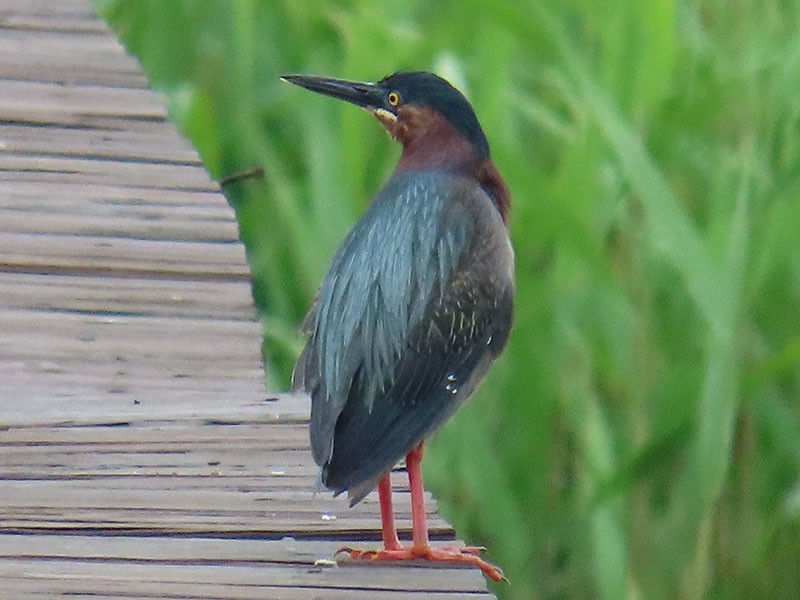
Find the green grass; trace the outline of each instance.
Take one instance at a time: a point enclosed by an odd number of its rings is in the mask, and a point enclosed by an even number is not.
[[[495,588],[504,599],[605,598],[796,598],[800,593],[800,148],[800,8],[797,1],[620,2],[358,1],[96,1],[99,7],[165,97],[172,116],[217,179],[255,165],[266,175],[227,186],[252,268],[256,303],[263,317],[268,386],[282,389],[303,340],[294,334],[335,248],[392,168],[399,151],[365,112],[281,83],[279,74],[297,72],[374,80],[398,69],[432,69],[450,79],[471,98],[513,195],[512,236],[517,252],[518,293],[515,327],[507,350],[475,397],[436,437],[425,460],[428,480],[460,535],[486,545],[513,583]]]

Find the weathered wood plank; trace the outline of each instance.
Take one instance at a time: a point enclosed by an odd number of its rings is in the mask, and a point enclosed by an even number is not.
[[[145,119],[163,121],[167,113],[156,94],[148,89],[109,87],[101,85],[66,85],[56,82],[4,79],[0,81],[0,113],[7,122],[34,123],[106,128],[116,123],[117,128],[123,128],[125,120]]]
[[[259,340],[253,338],[253,322],[221,320],[212,315],[203,319],[183,319],[177,320],[154,316],[145,317],[17,310],[9,309],[0,312],[0,354],[3,358],[28,357],[71,357],[77,353],[89,364],[96,362],[107,363],[111,356],[116,363],[127,362],[133,364],[170,357],[179,364],[183,361],[206,361],[210,356],[216,361],[245,364],[251,368],[258,366]],[[55,337],[49,334],[54,331],[59,332]],[[41,347],[46,340],[46,348]]]
[[[141,88],[146,88],[146,81],[133,58],[126,56],[114,39],[104,35],[102,29],[93,28],[97,23],[85,19],[65,17],[45,21],[28,15],[4,15],[0,13],[0,77],[10,79],[45,81],[72,84],[97,84]],[[47,35],[30,35],[30,28],[46,31]],[[79,32],[73,31],[72,26],[81,27]],[[98,35],[86,35],[94,32]]]
[[[357,598],[361,597],[416,598],[433,594],[438,598],[490,598],[489,594],[477,592],[482,583],[479,572],[458,567],[434,568],[423,562],[405,565],[401,568],[385,564],[345,561],[338,567],[315,566],[316,560],[330,558],[340,545],[336,543],[306,542],[289,538],[278,540],[204,540],[133,538],[120,539],[79,536],[60,538],[53,536],[0,536],[0,575],[5,587],[19,593],[107,595],[126,598],[138,596],[224,598]]]
[[[214,410],[213,406],[206,407],[206,398],[217,395],[217,409],[222,415],[229,412],[224,408],[228,402],[245,398],[262,398],[270,395],[253,385],[264,372],[251,362],[243,363],[221,359],[205,368],[196,361],[166,362],[154,356],[150,360],[132,364],[125,356],[111,357],[108,362],[82,360],[80,355],[57,359],[45,356],[22,359],[0,358],[0,373],[3,377],[3,394],[9,399],[2,412],[5,419],[14,414],[13,402],[52,402],[51,410],[38,413],[39,423],[54,423],[69,421],[63,411],[72,409],[75,422],[97,422],[99,413],[105,418],[104,423],[135,420],[141,417],[142,411],[137,405],[146,405],[151,414],[157,415],[175,410],[192,408],[193,404],[206,410]],[[98,403],[102,403],[102,411],[91,408]],[[62,406],[57,400],[70,401]],[[23,393],[26,387],[30,389],[30,393]],[[24,418],[25,413],[21,409],[20,416]]]
[[[135,278],[93,277],[51,275],[45,276],[23,273],[6,273],[0,279],[0,295],[5,308],[16,309],[102,314],[175,317],[190,318],[209,318],[209,306],[213,306],[214,318],[253,321],[255,316],[250,287],[246,281],[223,281],[161,280]]]
[[[168,240],[127,239],[123,237],[54,235],[4,232],[0,236],[0,271],[64,274],[77,274],[112,275],[117,277],[156,278],[249,281],[249,269],[242,263],[243,249],[236,243],[185,242]]]
[[[229,207],[206,203],[197,198],[193,203],[173,204],[166,199],[166,190],[154,189],[131,193],[124,200],[105,196],[92,198],[87,188],[87,195],[81,198],[80,208],[69,204],[71,194],[62,192],[64,186],[40,186],[41,193],[48,192],[47,196],[26,194],[19,189],[6,196],[0,196],[0,210],[9,217],[8,225],[3,228],[6,233],[20,232],[39,233],[52,232],[44,225],[37,230],[24,223],[43,216],[53,221],[63,219],[71,226],[82,215],[88,220],[94,220],[118,227],[114,232],[117,236],[139,239],[176,239],[180,241],[195,228],[205,228],[215,225],[224,231],[222,235],[215,233],[191,236],[186,240],[233,242],[236,234],[235,221],[229,213]],[[156,230],[155,234],[144,231],[134,233],[123,229],[127,222],[134,222],[141,230],[145,221]],[[178,229],[181,233],[179,238],[163,234],[161,228],[165,225]],[[64,234],[104,237],[96,233],[82,233],[65,229]],[[61,226],[56,224],[51,230],[58,233]],[[0,183],[0,195],[5,186]]]
[[[169,537],[161,539],[138,536],[125,537],[99,536],[80,536],[63,537],[45,534],[33,536],[26,536],[11,534],[0,534],[0,558],[36,558],[67,559],[74,558],[115,559],[121,562],[134,560],[146,555],[154,561],[192,563],[231,563],[248,564],[256,562],[270,562],[282,564],[300,564],[311,568],[317,559],[329,557],[341,547],[341,542],[337,540],[329,541],[315,540],[311,542],[287,536],[279,540],[201,538],[194,539]],[[436,546],[461,547],[462,543],[454,541],[439,541]],[[423,561],[413,565],[431,570],[431,565]],[[353,547],[370,548],[370,542],[359,542]],[[348,566],[363,564],[348,562]]]
[[[123,232],[122,236],[134,239],[214,242],[228,242],[238,235],[238,226],[234,220],[207,219],[202,216],[180,215],[155,214],[151,211],[139,211],[140,214],[128,216],[115,215],[71,214],[44,213],[37,215],[35,219],[28,213],[10,211],[4,215],[3,229],[7,232],[22,233],[67,235],[86,237],[113,237],[115,233]]]
[[[189,190],[166,188],[148,187],[145,181],[124,186],[116,185],[113,181],[108,183],[84,183],[76,186],[73,182],[53,180],[47,181],[15,180],[11,181],[0,178],[0,208],[4,211],[18,211],[47,212],[53,210],[67,214],[78,213],[82,210],[100,210],[104,207],[123,211],[138,208],[162,211],[167,210],[180,213],[185,210],[190,215],[192,209],[215,209],[230,211],[230,207],[216,188],[205,190]],[[0,137],[4,127],[0,126]]]
[[[437,600],[477,600],[495,597],[483,592],[477,594],[473,591],[457,592],[402,590],[353,588],[307,587],[285,587],[281,585],[266,585],[238,584],[232,581],[217,583],[189,583],[177,585],[151,581],[146,577],[140,582],[107,578],[100,580],[94,575],[41,574],[32,570],[27,563],[19,563],[21,571],[13,574],[13,579],[4,579],[5,590],[15,599],[50,598],[63,595],[98,600],[129,598],[146,599],[155,598],[219,600],[243,599],[298,600],[359,600],[381,598],[389,599],[430,600],[432,593]],[[25,573],[24,580],[19,572]]]
[[[15,155],[8,153],[0,153],[0,173],[4,180],[84,182],[89,183],[113,183],[117,185],[145,185],[158,188],[208,191],[216,189],[216,185],[211,182],[207,174],[195,164],[170,163],[164,160],[158,162],[128,161],[78,158],[54,156],[24,155]]]
[[[227,507],[229,503],[239,506],[234,492],[225,494],[203,490],[189,490],[196,505],[186,499],[176,507],[170,504],[170,499],[178,495],[176,491],[136,490],[127,494],[122,490],[97,488],[94,496],[66,491],[66,498],[56,505],[46,501],[54,494],[63,494],[63,482],[34,483],[27,481],[0,485],[1,492],[9,495],[8,516],[4,517],[0,532],[35,534],[39,533],[84,534],[119,536],[142,535],[169,537],[279,538],[287,535],[309,539],[370,540],[380,542],[380,531],[376,528],[380,518],[377,503],[370,502],[356,510],[348,509],[344,498],[337,503],[327,498],[313,499],[311,492],[284,492],[284,497],[276,498],[267,491],[250,492],[251,502],[241,505],[239,510]],[[452,539],[452,529],[430,512],[429,534],[434,538]],[[411,530],[410,513],[399,507],[395,516],[400,534],[408,538]],[[101,497],[108,505],[83,507],[76,502],[91,502]],[[397,493],[396,500],[398,507],[410,504],[406,494]],[[28,492],[30,504],[15,504],[24,502]],[[94,484],[90,479],[82,485]]]
[[[167,161],[178,164],[197,164],[197,153],[175,130],[145,122],[137,125],[138,129],[130,127],[120,130],[79,129],[55,126],[4,124],[0,141],[0,150],[10,154],[25,155],[41,155],[96,158],[131,161]]]
[[[0,431],[5,427],[58,428],[68,426],[87,426],[114,424],[149,424],[155,426],[168,422],[190,422],[200,419],[210,423],[229,424],[255,420],[305,422],[308,417],[308,400],[305,396],[268,393],[253,385],[255,372],[248,377],[223,376],[212,373],[207,381],[201,379],[190,386],[181,377],[174,385],[151,365],[141,367],[140,379],[151,381],[110,392],[106,386],[114,385],[113,373],[96,376],[91,372],[74,372],[50,369],[47,362],[0,361],[0,377],[3,389],[0,418]]]
[[[69,16],[93,21],[98,27],[102,24],[95,16],[90,3],[83,0],[60,0],[57,4],[47,0],[0,0],[0,14],[5,19],[12,15],[35,15],[45,19],[49,18]],[[107,32],[107,27],[102,29]]]

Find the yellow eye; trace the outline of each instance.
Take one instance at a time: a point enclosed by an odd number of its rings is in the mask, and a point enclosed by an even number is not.
[[[393,91],[388,94],[387,99],[389,105],[393,107],[397,107],[400,103],[400,97],[399,93]]]

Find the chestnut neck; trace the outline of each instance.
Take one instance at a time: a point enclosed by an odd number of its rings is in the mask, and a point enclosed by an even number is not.
[[[440,114],[427,108],[411,107],[403,107],[398,112],[398,119],[388,128],[391,135],[403,145],[403,151],[395,171],[422,170],[443,170],[463,175],[475,179],[491,198],[503,221],[506,225],[510,206],[510,194],[504,181],[488,155],[482,154]]]

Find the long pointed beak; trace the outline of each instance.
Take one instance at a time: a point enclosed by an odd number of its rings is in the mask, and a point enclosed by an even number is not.
[[[373,83],[357,82],[331,78],[300,75],[285,75],[280,78],[285,81],[302,87],[317,93],[326,95],[349,102],[363,108],[375,111],[383,107],[383,90]]]

